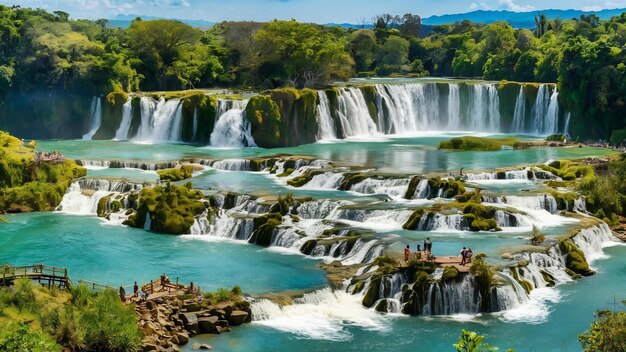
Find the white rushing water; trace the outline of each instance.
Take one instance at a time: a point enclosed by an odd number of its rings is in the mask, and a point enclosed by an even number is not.
[[[251,126],[245,115],[245,107],[248,101],[219,99],[216,111],[216,120],[214,129],[210,136],[210,145],[214,147],[229,148],[256,147],[254,140],[251,133]]]
[[[525,131],[526,114],[526,110],[525,93],[524,85],[520,85],[520,87],[515,106],[514,111],[514,115],[512,125],[512,132],[521,133]]]
[[[452,82],[449,86],[448,105],[447,103],[448,111],[448,123],[447,130],[459,130],[461,127],[461,104],[459,90],[459,85]]]
[[[330,102],[326,93],[326,92],[320,90],[318,93],[318,97],[319,101],[317,114],[318,128],[318,133],[317,140],[330,140],[337,139],[337,135],[334,121],[333,121],[330,108]]]
[[[137,134],[132,140],[143,142],[156,142],[181,141],[182,125],[182,100],[178,99],[174,99],[166,100],[162,98],[157,102],[149,97],[140,97],[141,119],[141,123]]]
[[[364,97],[361,89],[354,87],[345,87],[339,89],[337,112],[339,118],[343,133],[345,137],[362,136],[371,136],[377,134],[377,128],[371,117]]]
[[[333,291],[329,288],[305,294],[302,298],[295,299],[292,305],[281,306],[268,300],[260,300],[252,304],[253,319],[254,324],[265,325],[283,331],[289,332],[305,338],[321,340],[341,341],[351,339],[353,335],[347,330],[347,326],[356,326],[367,330],[384,331],[388,330],[385,317],[372,310],[368,310],[361,305],[362,297],[353,295],[340,291]]]
[[[114,140],[125,140],[129,139],[130,128],[132,120],[132,98],[133,97],[129,96],[128,100],[123,106],[123,113],[121,122],[119,127],[116,132]]]
[[[93,97],[91,105],[90,114],[90,128],[89,132],[82,136],[82,139],[87,140],[91,140],[95,134],[96,134],[102,123],[102,114],[101,97]]]

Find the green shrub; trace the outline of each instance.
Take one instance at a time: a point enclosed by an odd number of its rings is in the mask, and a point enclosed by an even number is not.
[[[60,352],[63,348],[57,344],[52,337],[41,330],[32,328],[28,325],[19,323],[12,323],[10,324],[0,325],[0,350],[6,352]]]

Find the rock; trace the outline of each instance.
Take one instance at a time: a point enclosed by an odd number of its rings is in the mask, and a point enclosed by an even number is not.
[[[224,310],[220,309],[214,309],[210,311],[210,314],[218,317],[221,319],[226,319],[226,313]]]
[[[147,301],[146,304],[146,308],[151,311],[152,310],[154,309],[156,305],[155,304],[153,301]]]
[[[212,350],[212,346],[211,346],[207,344],[203,344],[195,343],[192,345],[192,349],[197,350]]]
[[[197,315],[194,313],[179,313],[179,317],[183,322],[185,325],[190,324],[197,324],[198,320]]]
[[[185,325],[185,329],[191,334],[191,336],[197,335],[199,333],[199,329],[198,324],[197,322],[193,323],[194,324],[189,323]]]
[[[241,325],[246,322],[247,317],[248,318],[249,314],[244,311],[236,310],[231,313],[231,314],[228,319],[228,321],[231,326],[236,326]]]
[[[226,320],[218,320],[217,325],[221,327],[227,327],[229,326],[229,322]]]
[[[187,310],[187,312],[196,312],[201,310],[202,309],[201,305],[196,302],[192,302],[188,304],[186,303],[182,308]]]
[[[231,303],[221,303],[217,305],[218,310],[221,310],[225,312],[224,317],[227,318],[229,317],[233,310]]]
[[[158,349],[157,345],[153,344],[144,344],[142,350],[143,352],[156,351]]]
[[[198,326],[201,333],[211,333],[215,331],[216,330],[216,326],[218,322],[218,317],[212,316],[210,317],[204,317],[199,319],[198,322]]]
[[[189,341],[189,337],[187,333],[179,333],[175,336],[177,336],[179,342],[178,345],[184,345],[188,343]]]

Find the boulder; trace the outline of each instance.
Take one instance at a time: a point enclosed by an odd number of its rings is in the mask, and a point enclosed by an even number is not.
[[[226,313],[224,310],[220,309],[212,309],[210,312],[211,315],[219,317],[221,319],[226,319]]]
[[[226,320],[218,320],[217,324],[215,325],[222,327],[227,327],[229,326],[229,322]]]
[[[218,317],[212,316],[210,317],[205,317],[198,319],[198,326],[201,333],[211,333],[215,331],[216,330],[216,326],[218,322]]]
[[[236,326],[241,325],[246,322],[247,317],[248,318],[249,314],[244,311],[236,310],[231,313],[231,314],[228,319],[228,321],[231,326]]]
[[[179,333],[174,336],[177,340],[177,345],[184,345],[188,343],[189,341],[189,335],[186,333]]]
[[[192,349],[197,350],[212,350],[212,346],[211,346],[207,344],[203,344],[195,343],[192,345]]]
[[[217,305],[218,310],[223,310],[225,313],[225,318],[228,318],[232,312],[233,311],[232,304],[230,303],[221,303]]]
[[[144,344],[142,350],[144,352],[156,351],[158,349],[157,345],[153,344]]]
[[[185,325],[190,324],[197,324],[198,320],[197,315],[194,313],[179,313],[179,317],[183,322]]]

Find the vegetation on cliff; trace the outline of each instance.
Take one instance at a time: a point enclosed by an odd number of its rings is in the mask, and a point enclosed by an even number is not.
[[[181,165],[180,167],[160,170],[157,171],[161,182],[172,182],[184,180],[192,177],[193,171],[193,167],[189,165]]]
[[[59,158],[55,158],[48,161],[43,158],[35,159],[35,142],[26,145],[19,139],[4,132],[0,131],[0,212],[20,212],[52,210],[58,206],[63,195],[73,179],[85,176],[87,170],[78,166],[72,161]]]
[[[204,197],[201,191],[193,190],[189,182],[184,187],[168,183],[167,185],[161,186],[143,188],[140,193],[138,203],[134,209],[136,212],[129,217],[125,224],[133,227],[142,228],[149,226],[149,230],[161,233],[174,234],[188,234],[194,222],[194,217],[203,213],[208,205],[208,203],[202,201]]]

